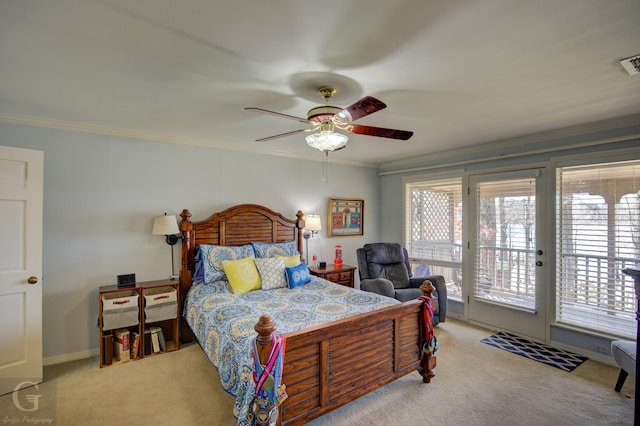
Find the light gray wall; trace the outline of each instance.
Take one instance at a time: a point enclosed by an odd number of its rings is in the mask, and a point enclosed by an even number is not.
[[[293,218],[298,210],[322,215],[323,232],[309,241],[310,250],[331,263],[334,244],[342,243],[345,263],[356,265],[355,252],[363,243],[379,239],[379,180],[374,169],[340,165],[329,162],[329,182],[321,182],[321,162],[252,154],[70,131],[0,123],[0,145],[44,150],[43,310],[44,358],[71,358],[95,351],[99,343],[96,325],[98,310],[98,286],[115,283],[117,274],[135,273],[139,281],[167,278],[171,274],[170,249],[163,237],[151,235],[154,215],[179,214],[183,208],[191,209],[193,221],[203,219],[215,212],[240,203],[260,204]],[[365,237],[326,238],[327,197],[360,198],[365,200]],[[174,249],[176,272],[179,266],[180,249],[178,244]]]
[[[381,215],[381,222],[385,225],[381,229],[380,237],[381,241],[389,242],[404,243],[404,197],[403,174],[386,176],[382,177],[380,183],[380,191],[383,201],[380,209]]]

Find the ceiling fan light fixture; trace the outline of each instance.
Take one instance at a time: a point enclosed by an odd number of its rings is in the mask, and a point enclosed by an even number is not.
[[[325,105],[316,107],[309,110],[306,119],[299,117],[255,107],[245,107],[245,110],[251,110],[293,120],[310,125],[312,128],[296,130],[263,138],[256,139],[256,143],[301,133],[317,132],[306,137],[306,141],[309,146],[327,153],[343,148],[349,139],[346,135],[334,132],[336,128],[348,133],[401,140],[408,140],[414,132],[363,125],[353,125],[352,122],[386,108],[385,103],[371,96],[366,96],[345,108],[329,105],[329,100],[336,92],[336,88],[329,86],[324,86],[319,89],[320,93],[325,100]]]
[[[308,135],[305,139],[308,145],[323,152],[333,151],[343,147],[347,144],[348,138],[346,135],[330,131],[324,131]]]
[[[333,117],[333,121],[338,124],[343,125],[350,124],[353,120],[353,118],[348,110],[344,109],[336,113]]]

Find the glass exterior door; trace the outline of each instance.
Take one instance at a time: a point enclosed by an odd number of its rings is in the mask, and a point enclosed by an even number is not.
[[[545,294],[546,248],[539,237],[542,232],[539,219],[544,207],[544,169],[534,169],[511,172],[472,176],[470,180],[470,236],[469,247],[471,268],[469,272],[471,287],[468,298],[470,320],[495,328],[512,332],[541,340],[545,339],[545,328],[546,299]]]

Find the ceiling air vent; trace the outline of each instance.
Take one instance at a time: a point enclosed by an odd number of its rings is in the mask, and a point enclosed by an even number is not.
[[[635,56],[620,60],[621,65],[622,65],[629,74],[632,75],[640,74],[640,55]]]

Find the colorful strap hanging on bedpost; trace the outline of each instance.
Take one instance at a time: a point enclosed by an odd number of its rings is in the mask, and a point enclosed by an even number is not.
[[[278,407],[286,398],[285,385],[281,383],[286,340],[283,336],[274,334],[277,324],[267,315],[263,315],[254,328],[258,334],[253,343],[252,354],[254,362],[254,369],[253,378],[256,385],[255,396],[250,408],[250,413],[248,417],[253,425],[276,425],[279,414]]]
[[[425,294],[417,298],[423,302],[422,316],[423,316],[424,341],[422,349],[419,373],[423,376],[423,383],[429,383],[435,375],[436,359],[435,353],[438,349],[438,343],[434,332],[433,319],[433,308],[431,300],[433,292],[435,288],[430,280],[425,280],[419,289]]]

